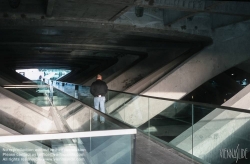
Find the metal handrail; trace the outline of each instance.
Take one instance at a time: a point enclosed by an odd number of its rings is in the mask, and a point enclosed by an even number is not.
[[[110,91],[116,92],[118,93],[129,94],[135,96],[139,96],[143,97],[156,99],[161,100],[172,101],[180,103],[191,104],[199,106],[203,106],[211,108],[216,108],[228,110],[233,111],[239,112],[250,113],[250,110],[238,108],[232,107],[222,106],[211,104],[197,102],[193,102],[189,101],[181,100],[166,98],[157,97],[145,95],[130,93],[121,91],[109,90]],[[61,82],[61,83],[65,83],[69,84],[78,85],[85,87],[90,87],[88,86],[84,86],[80,84],[69,83],[65,82]],[[59,82],[61,81],[57,81],[55,82]]]
[[[57,90],[63,94],[64,94],[68,96],[75,101],[79,102],[80,103],[85,106],[88,106],[90,110],[91,110],[101,116],[110,121],[123,128],[130,128],[128,129],[134,128],[134,127],[121,121],[110,116],[101,112],[100,111],[93,108],[83,103],[77,99],[66,93],[61,91],[58,89],[54,87],[52,88],[56,90]],[[6,88],[16,88],[18,87],[19,89],[23,88],[27,88],[22,86],[27,86],[25,85],[5,85],[1,87]],[[36,85],[31,85],[30,88],[35,88],[39,87]],[[50,85],[46,85],[47,87]],[[40,87],[40,84],[39,86]]]
[[[126,135],[132,135],[137,133],[137,130],[135,129],[123,129],[119,130],[108,130],[98,131],[80,132],[61,133],[47,134],[39,134],[21,135],[4,136],[0,136],[0,143],[4,143],[19,142],[44,140],[63,139],[71,139],[78,138],[97,137],[107,136]]]

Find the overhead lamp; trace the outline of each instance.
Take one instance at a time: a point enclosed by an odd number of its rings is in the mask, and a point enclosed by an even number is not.
[[[9,0],[9,3],[11,7],[15,9],[16,8],[20,5],[20,1],[22,0]]]

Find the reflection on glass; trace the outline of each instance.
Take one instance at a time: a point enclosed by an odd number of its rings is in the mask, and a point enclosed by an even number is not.
[[[133,164],[133,141],[132,135],[115,135],[113,136],[85,137],[80,138],[60,139],[61,138],[51,140],[33,141],[20,142],[0,143],[0,155],[1,163],[7,164],[16,163],[42,163],[67,164],[71,163],[92,164],[101,164],[105,163],[120,164]]]
[[[179,151],[190,156],[190,157],[203,163],[236,163],[237,159],[231,156],[226,156],[227,152],[239,150],[247,153],[240,159],[238,159],[238,164],[240,161],[249,163],[250,155],[249,151],[250,149],[249,138],[250,131],[248,130],[250,125],[248,111],[242,112],[233,111],[228,108],[222,109],[219,107],[209,107],[206,105],[197,105],[193,103],[183,102],[137,95],[113,91],[109,91],[106,98],[106,106],[107,114],[126,123],[138,128],[151,137],[159,139],[164,143],[172,146]],[[92,107],[93,103],[92,97],[88,95],[88,87],[81,86],[81,92],[79,89],[79,100]]]

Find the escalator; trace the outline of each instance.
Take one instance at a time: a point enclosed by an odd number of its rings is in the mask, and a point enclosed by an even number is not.
[[[6,163],[16,162],[25,163],[36,163],[41,160],[46,163],[60,163],[78,162],[87,164],[92,163],[106,163],[99,160],[101,159],[109,163],[125,164],[134,162],[133,151],[134,137],[135,131],[128,126],[121,123],[83,104],[75,99],[70,97],[58,90],[54,89],[51,93],[36,94],[37,89],[47,86],[33,86],[34,88],[30,85],[8,85],[0,89],[2,101],[9,102],[4,105],[0,105],[1,117],[1,140],[0,144],[1,150],[1,158],[6,159]],[[45,134],[41,136],[45,136],[50,134],[62,136],[62,138],[55,139],[51,138],[42,140],[40,139],[23,142],[23,141],[19,139],[22,135],[29,138],[31,134],[34,138],[37,136],[33,134]],[[94,113],[101,117],[105,117],[106,120],[104,124],[91,119]],[[18,141],[8,143],[8,141],[3,135],[15,136],[15,135],[19,136]],[[38,109],[47,111],[48,115],[43,115],[37,111]],[[63,157],[67,153],[71,153],[75,151],[72,156],[66,155],[67,158]],[[62,139],[67,132],[71,137]],[[83,135],[80,137],[76,137],[79,131]],[[6,156],[11,154],[17,158],[11,158]],[[27,93],[33,91],[33,95]],[[66,152],[68,149],[73,151],[69,152]],[[56,152],[51,151],[49,150],[56,150]],[[7,108],[9,112],[5,112]],[[48,91],[51,91],[49,87]],[[80,152],[77,150],[83,150]],[[20,161],[14,161],[15,159]]]
[[[21,134],[29,134],[38,133],[37,129],[44,126],[38,118],[44,117],[53,122],[54,130],[49,129],[46,133],[79,132],[96,132],[122,129],[121,125],[116,123],[117,119],[133,126],[151,138],[171,147],[180,152],[202,163],[232,163],[236,161],[233,157],[225,159],[220,156],[220,150],[237,148],[238,144],[246,147],[240,147],[241,149],[249,147],[247,134],[249,133],[246,127],[249,127],[248,115],[249,111],[245,110],[202,104],[143,96],[120,92],[110,91],[107,95],[107,101],[116,103],[112,108],[110,114],[114,119],[92,109],[93,97],[89,96],[88,91],[88,87],[79,86],[79,91],[75,91],[75,85],[68,84],[61,88],[65,93],[69,91],[72,96],[77,96],[82,103],[71,97],[70,97],[56,89],[50,90],[52,86],[48,86],[48,90],[42,94],[36,92],[38,88],[29,88],[23,86],[18,88],[9,86],[4,89],[2,88],[1,93],[8,92],[8,96],[3,95],[4,99],[3,101],[7,101],[11,104],[15,104],[13,100],[11,102],[8,98],[11,94],[11,98],[23,102],[21,104],[26,107],[24,110],[29,106],[37,106],[32,111],[26,112],[28,116],[24,116],[17,110],[13,109],[11,114],[16,114],[11,117],[2,111],[3,122],[5,126]],[[116,144],[131,141],[127,138],[119,137],[103,137],[102,141],[83,138],[76,140],[82,145],[84,145],[89,157],[97,162],[104,155],[98,149],[106,152],[111,149],[120,152],[107,157],[107,161],[121,162],[127,160],[118,160],[127,158],[132,159],[127,156],[131,153],[122,145],[116,149],[112,147],[111,141]],[[105,124],[101,124],[92,120],[93,111],[103,117],[107,117]],[[45,141],[43,144],[49,147],[57,147],[63,143],[59,141],[53,142],[49,142]],[[74,144],[74,139],[63,142]],[[118,95],[110,99],[108,95],[114,95]],[[4,120],[13,120],[14,124]],[[218,116],[226,116],[222,120]],[[47,111],[46,115],[40,111]],[[107,144],[101,147],[101,143]],[[159,107],[161,112],[159,113]]]
[[[249,117],[249,110],[218,106],[208,104],[196,103],[184,101],[164,99],[137,95],[121,92],[112,91],[108,91],[107,98],[106,96],[107,103],[114,100],[116,109],[109,113],[111,116],[135,127],[147,135],[165,144],[171,146],[175,149],[183,153],[191,156],[202,162],[200,163],[216,163],[221,164],[234,163],[237,159],[232,156],[225,159],[220,152],[225,149],[233,150],[237,149],[237,145],[242,145],[241,149],[250,149],[249,135],[250,131],[246,127],[250,126]],[[89,96],[81,97],[80,100],[88,105],[92,105],[93,97]],[[84,89],[85,91],[89,89],[88,87],[84,88],[82,85],[82,89],[78,91],[79,96]],[[109,100],[109,94],[114,95],[114,92],[117,96]],[[166,107],[159,113],[154,109]],[[64,86],[65,90],[69,90],[74,87],[69,86]],[[249,161],[245,158],[240,161]],[[108,106],[106,111],[109,111]]]

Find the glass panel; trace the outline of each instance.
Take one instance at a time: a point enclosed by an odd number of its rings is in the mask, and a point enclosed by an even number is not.
[[[7,91],[3,93],[1,100],[0,117],[1,117],[0,121],[1,131],[2,129],[1,135],[24,134],[47,133],[63,132],[59,129],[58,129],[54,121],[51,117],[50,112],[52,108],[49,98],[43,93],[38,93],[39,88],[37,86],[33,86],[36,88],[5,88],[19,96],[13,95],[7,92]],[[22,100],[20,97],[24,98]],[[25,101],[25,99],[30,102]]]
[[[139,127],[142,123],[147,121],[148,119],[148,98],[144,97],[137,96],[129,94],[119,93],[121,94],[119,94],[106,103],[107,109],[110,115],[118,119],[135,127]]]
[[[90,152],[91,160],[92,158],[93,163],[101,163],[99,164],[106,163],[129,164],[133,163],[132,159],[133,159],[131,150],[133,149],[131,137],[130,135],[122,135],[118,136],[100,137],[85,138],[83,141],[83,144],[86,145],[87,152]]]
[[[174,101],[130,94],[113,91],[108,91],[106,105],[107,113],[111,116],[123,121],[128,124],[138,128],[155,139],[172,146],[179,151],[202,163],[244,163],[249,163],[248,159],[250,159],[250,142],[250,131],[248,130],[250,125],[248,112],[236,112],[229,109],[220,109],[220,107],[209,107],[206,105],[196,105],[192,103],[186,103],[178,101]],[[93,101],[90,97],[82,99],[90,106]],[[232,153],[238,151],[241,151],[236,155]],[[87,95],[89,90],[85,89]]]
[[[0,122],[5,126],[22,134],[43,133],[62,132],[75,131],[92,131],[103,130],[120,129],[122,128],[105,117],[108,116],[102,116],[96,112],[88,106],[83,104],[75,99],[63,93],[57,89],[46,86],[46,88],[50,93],[37,93],[38,88],[6,88],[9,90],[25,98],[32,103],[41,107],[32,106],[25,102],[26,108],[22,107],[18,110],[8,116],[3,113],[4,119]],[[17,122],[14,125],[8,118],[17,120]],[[25,95],[32,95],[28,93],[34,93],[33,96],[25,97]],[[105,122],[101,123],[99,119],[103,119]],[[36,113],[37,112],[38,112],[44,115],[42,116]],[[35,128],[39,126],[40,131]],[[13,103],[11,103],[11,108],[13,107]],[[25,115],[21,113],[25,111]],[[37,87],[36,85],[31,87]],[[31,119],[27,118],[31,116]]]
[[[57,89],[54,89],[53,95],[52,99],[53,105],[58,107],[61,106],[60,108],[65,107],[77,101],[75,100],[69,96]]]
[[[40,88],[36,88],[34,85],[34,88],[6,88],[6,89],[23,98],[36,105],[40,107],[49,106],[51,106],[51,104],[49,100],[46,96],[45,93],[49,93],[50,92],[48,87],[46,86]]]
[[[170,101],[163,100],[159,99],[149,98],[149,120],[139,127],[139,129],[143,130],[144,132],[159,138],[164,141],[166,142],[170,142],[171,141],[187,129],[191,127],[192,127],[192,108],[190,104],[181,103]],[[190,146],[192,146],[191,142],[190,141]]]
[[[12,163],[16,161],[19,163],[35,163],[39,162],[46,163],[68,163],[72,162],[89,163],[114,163],[123,164],[132,163],[134,158],[132,155],[133,153],[133,147],[134,137],[131,135],[119,135],[111,136],[82,138],[39,141],[8,143],[4,143],[0,144],[0,156],[5,163]],[[7,88],[11,91],[35,104],[39,104],[38,101],[44,102],[45,97],[49,106],[49,102],[51,104],[48,109],[49,112],[41,115],[27,108],[18,111],[15,119],[18,119],[18,112],[24,112],[28,119],[23,119],[24,114],[20,118],[23,122],[24,127],[20,128],[23,130],[18,131],[19,126],[21,126],[22,122],[17,122],[14,126],[9,122],[7,120],[9,130],[15,131],[21,134],[40,133],[44,133],[44,131],[40,131],[40,125],[43,130],[47,125],[49,128],[45,133],[61,132],[104,131],[118,129],[123,129],[119,126],[125,126],[115,124],[112,119],[108,116],[101,114],[87,105],[81,103],[58,90],[50,87],[46,87],[46,92],[37,94],[41,87],[33,86],[37,88]],[[4,119],[0,121],[3,125],[4,120],[9,118],[8,116],[2,115]],[[40,106],[44,108],[45,103],[40,103]],[[48,121],[53,124],[52,129],[49,125]],[[99,122],[102,118],[104,122]],[[29,93],[33,96],[28,97]],[[31,116],[31,113],[36,114]],[[29,120],[34,120],[30,122]]]
[[[83,103],[77,102],[75,102],[73,103],[67,107],[62,109],[60,113],[68,124],[69,128],[75,132],[82,131],[92,131],[105,130],[120,129],[122,128],[109,120],[105,118],[93,110],[88,106],[81,104]],[[100,121],[101,117],[104,121],[103,123]]]
[[[82,102],[87,105],[91,107],[94,107],[94,98],[91,94],[90,91],[90,87],[86,87],[79,85],[78,88],[79,89],[74,91],[77,92],[77,98]],[[107,98],[106,99],[107,101]]]
[[[59,139],[36,141],[24,142],[0,143],[0,157],[1,163],[6,164],[19,163],[17,164],[36,163],[46,163],[67,164],[71,163],[92,164],[102,164],[106,163],[119,164],[133,164],[133,135],[119,135],[117,136],[112,136],[90,137],[67,139]]]
[[[206,161],[210,163],[217,164],[240,163],[249,163],[250,159],[249,158],[250,142],[249,138],[250,130],[249,131],[250,121],[249,123],[250,114],[248,113],[232,111],[218,108],[212,109],[207,107],[195,106],[195,118],[199,117],[194,124],[193,135],[193,154],[197,157]],[[203,117],[198,116],[202,115]]]
[[[117,110],[127,102],[131,101],[135,96],[131,94],[121,93],[113,91],[108,91],[107,98],[106,109],[107,107],[107,112],[111,114],[112,113],[113,113]]]
[[[71,98],[67,95],[56,89],[53,89],[53,87],[44,85],[43,86],[36,87],[38,86],[32,86],[35,88],[5,88],[8,90],[23,98],[40,107],[49,106],[51,106],[51,103],[53,103],[53,105],[58,107],[60,111],[61,108],[69,105],[75,101],[75,100]],[[61,106],[63,107],[59,107],[60,106]]]

